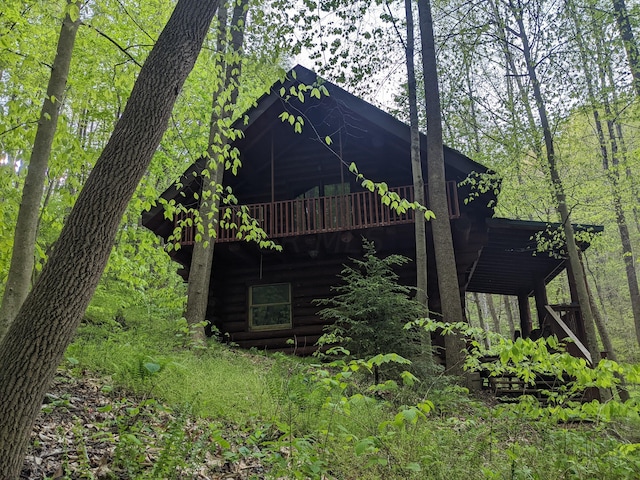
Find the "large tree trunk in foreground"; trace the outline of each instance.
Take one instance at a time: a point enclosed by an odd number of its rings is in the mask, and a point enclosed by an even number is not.
[[[239,79],[241,75],[243,42],[248,8],[248,0],[238,0],[234,5],[232,20],[230,27],[231,33],[230,47],[225,56],[224,52],[227,41],[226,22],[227,15],[219,12],[220,26],[219,38],[217,47],[220,58],[227,58],[225,76],[220,82],[214,94],[207,153],[208,159],[208,175],[203,176],[203,182],[199,215],[204,227],[201,240],[194,245],[188,281],[188,296],[185,316],[192,331],[192,339],[196,344],[204,342],[205,336],[205,328],[197,325],[205,322],[208,303],[208,298],[215,241],[215,228],[218,222],[220,197],[225,168],[226,159],[222,153],[227,142],[228,129],[239,92]],[[218,106],[217,97],[226,91],[230,91],[229,100]],[[220,114],[216,113],[216,106],[220,107]]]
[[[414,200],[425,207],[425,188],[422,169],[421,150],[417,103],[417,86],[414,61],[414,26],[412,6],[411,0],[405,0],[405,10],[407,26],[406,55],[410,120],[411,159],[414,194]],[[428,277],[426,225],[426,219],[422,212],[415,211],[416,274],[417,300],[424,308],[424,316],[429,317],[427,285]],[[424,349],[430,360],[432,347],[430,333],[424,336],[425,347]]]
[[[56,54],[52,67],[46,94],[41,111],[24,185],[15,229],[11,261],[0,310],[0,342],[30,291],[40,210],[49,158],[57,126],[60,107],[66,86],[76,35],[80,22],[79,18],[74,21],[67,13],[63,21],[58,41]]]
[[[453,244],[447,199],[442,134],[442,124],[432,18],[430,0],[419,0],[418,4],[422,47],[422,56],[427,124],[427,164],[430,208],[437,216],[432,222],[432,226],[438,283],[443,317],[446,322],[462,322],[464,319]],[[456,335],[446,335],[445,339],[446,367],[451,374],[462,374],[464,342]]]
[[[44,394],[92,296],[107,261],[120,220],[164,133],[175,101],[188,74],[192,70],[219,1],[180,0],[140,73],[122,116],[116,125],[111,138],[100,156],[64,226],[53,252],[38,281],[24,303],[0,346],[0,478],[10,480],[18,477],[34,419],[39,411]]]

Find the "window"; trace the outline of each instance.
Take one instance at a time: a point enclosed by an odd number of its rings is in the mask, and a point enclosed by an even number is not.
[[[336,183],[312,188],[295,198],[300,200],[294,213],[295,231],[301,233],[348,227],[352,226],[351,214],[350,183]]]
[[[290,284],[272,284],[268,285],[258,285],[249,287],[249,306],[250,310],[249,315],[250,329],[255,330],[282,329],[291,328],[292,324],[291,316],[291,293]]]
[[[350,192],[350,183],[343,183],[341,184],[324,185],[324,196],[329,197],[325,201],[324,208],[325,224],[327,228],[343,228],[352,226],[351,217],[351,200],[348,196]]]

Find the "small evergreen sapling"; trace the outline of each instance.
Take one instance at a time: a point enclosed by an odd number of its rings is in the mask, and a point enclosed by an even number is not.
[[[325,333],[318,342],[319,346],[330,345],[342,347],[334,350],[339,351],[350,358],[365,359],[379,354],[394,353],[411,360],[419,359],[424,354],[424,360],[430,361],[431,352],[423,352],[420,333],[403,328],[406,323],[424,316],[424,311],[420,304],[409,296],[415,289],[398,283],[399,278],[392,268],[410,262],[410,258],[393,254],[381,259],[377,257],[374,243],[363,238],[364,259],[351,259],[353,265],[346,265],[339,276],[344,282],[340,285],[331,288],[336,293],[334,297],[314,301],[325,308],[318,313],[322,318],[332,322],[325,327]],[[388,376],[391,372],[383,371]]]

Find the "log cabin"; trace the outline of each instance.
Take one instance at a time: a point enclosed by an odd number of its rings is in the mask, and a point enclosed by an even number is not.
[[[241,347],[283,351],[303,355],[312,354],[325,325],[313,300],[329,297],[345,262],[362,255],[362,236],[374,242],[378,255],[400,254],[415,260],[414,211],[398,215],[382,203],[378,195],[364,188],[349,168],[353,162],[366,178],[385,183],[402,197],[413,201],[409,126],[390,115],[299,65],[258,100],[234,126],[243,133],[231,143],[239,150],[242,167],[235,176],[226,171],[223,184],[232,188],[239,205],[243,205],[271,238],[283,247],[279,253],[242,238],[235,229],[218,228],[213,259],[207,318],[225,338]],[[545,223],[493,217],[500,183],[494,180],[490,188],[478,188],[473,179],[496,177],[491,170],[446,145],[444,151],[449,216],[454,244],[461,303],[467,291],[514,296],[518,299],[521,335],[528,336],[532,330],[531,302],[535,304],[540,328],[550,323],[562,339],[570,334],[584,343],[584,331],[573,293],[569,305],[548,306],[545,285],[568,268],[561,245],[551,252],[539,252],[537,237],[550,227]],[[161,195],[165,201],[176,201],[188,208],[197,208],[205,159],[198,160]],[[185,215],[167,219],[161,202],[143,214],[143,224],[167,241]],[[170,250],[172,258],[182,266],[181,275],[187,281],[195,234],[193,227],[183,227],[178,240],[182,248]],[[440,312],[433,248],[428,248],[429,309]],[[317,85],[320,81],[328,95],[300,97],[288,94],[303,85]],[[397,270],[402,284],[416,285],[415,264],[410,263]],[[282,119],[283,111],[304,119],[301,132]],[[426,138],[421,136],[423,175],[426,180]],[[427,240],[432,245],[431,228],[427,221]]]

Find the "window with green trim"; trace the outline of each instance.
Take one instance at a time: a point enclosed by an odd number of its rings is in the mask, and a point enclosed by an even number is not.
[[[291,328],[292,324],[291,303],[291,287],[287,282],[282,284],[256,285],[249,287],[249,317],[250,329],[255,330],[282,329]]]

